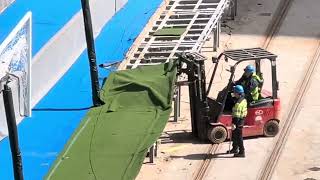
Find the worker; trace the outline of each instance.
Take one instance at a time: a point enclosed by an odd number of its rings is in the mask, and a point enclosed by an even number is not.
[[[232,149],[226,152],[229,153],[233,153],[235,158],[236,157],[245,157],[245,148],[244,150],[242,131],[244,124],[245,117],[247,116],[247,102],[245,98],[244,92],[244,88],[240,85],[236,85],[233,90],[233,94],[236,100],[236,102],[232,109]]]
[[[259,100],[260,94],[261,89],[263,81],[256,73],[255,69],[253,65],[249,65],[244,69],[244,73],[242,76],[239,80],[234,83],[237,85],[242,85],[244,88],[246,99],[250,102],[256,101]]]

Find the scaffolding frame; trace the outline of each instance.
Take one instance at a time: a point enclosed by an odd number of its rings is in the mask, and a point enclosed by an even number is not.
[[[142,37],[142,41],[136,45],[136,46],[127,56],[125,64],[125,69],[132,69],[141,66],[153,65],[168,62],[168,60],[177,58],[177,54],[183,52],[199,52],[212,33],[213,33],[213,51],[216,51],[219,46],[220,22],[223,14],[228,8],[231,0],[170,0],[158,18],[147,31],[146,35]],[[163,28],[186,28],[185,32],[179,36],[153,36],[154,33]]]

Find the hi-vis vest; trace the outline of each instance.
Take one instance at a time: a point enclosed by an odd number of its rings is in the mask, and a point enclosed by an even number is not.
[[[256,87],[250,91],[248,88],[248,90],[251,96],[253,101],[255,101],[259,100],[260,94],[261,89],[260,89],[263,82],[263,80],[257,75],[255,74],[257,73],[253,73],[251,77],[251,78],[255,79],[258,83]],[[245,87],[249,87],[250,80],[247,80],[242,83],[241,84]]]
[[[257,101],[259,98],[261,89],[260,88],[260,84],[262,83],[262,79],[257,75],[254,73],[252,74],[252,78],[253,78],[259,83],[250,93],[252,97],[253,101]]]
[[[242,99],[239,99],[237,103],[234,106],[232,110],[232,116],[235,118],[245,118],[247,115],[247,102],[245,98],[240,98]]]

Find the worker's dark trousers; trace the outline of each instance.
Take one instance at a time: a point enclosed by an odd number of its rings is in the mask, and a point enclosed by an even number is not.
[[[244,152],[243,138],[242,133],[244,121],[243,119],[234,119],[233,122],[236,126],[236,130],[235,128],[232,132],[232,135],[233,149],[237,149],[239,148],[240,153]]]
[[[232,131],[232,137],[233,145],[233,149],[238,149],[238,147],[240,152],[244,152],[244,147],[243,143],[242,130],[244,128],[240,127],[237,127],[236,129]]]

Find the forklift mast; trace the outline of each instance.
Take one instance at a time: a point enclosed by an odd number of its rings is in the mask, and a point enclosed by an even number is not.
[[[206,90],[206,86],[205,67],[204,62],[206,58],[198,53],[183,53],[179,55],[179,63],[183,62],[186,67],[182,67],[180,63],[179,73],[183,73],[187,74],[188,78],[189,95],[190,105],[191,119],[192,131],[193,135],[197,137],[202,140],[207,140],[207,132],[209,121],[209,108]]]

